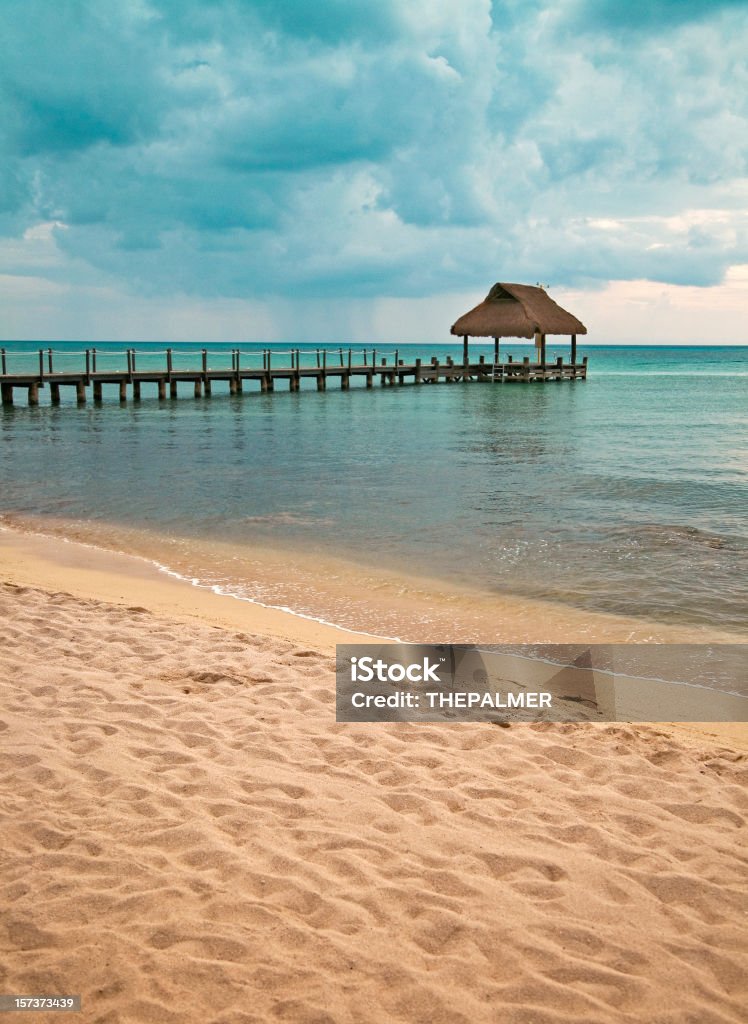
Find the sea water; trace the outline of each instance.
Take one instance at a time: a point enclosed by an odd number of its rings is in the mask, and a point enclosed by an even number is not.
[[[22,395],[0,414],[0,512],[8,523],[21,523],[144,555],[198,582],[377,633],[402,632],[396,621],[374,623],[367,599],[386,576],[389,588],[425,578],[456,611],[472,594],[548,602],[553,606],[742,633],[748,617],[748,347],[609,347],[580,345],[579,357],[589,356],[588,381],[535,384],[463,384],[339,389],[333,378],[323,393],[309,380],[294,394],[280,381],[268,396],[246,382],[244,395],[229,397],[227,385],[214,384],[212,398],[193,399],[190,384],[176,401],[158,401],[155,385],[142,385],[142,401],[119,404],[115,388],[105,388],[102,405],[76,407],[74,389],[62,388],[62,404],[51,408],[47,388],[40,393],[41,406],[28,408]],[[9,373],[38,367],[38,343],[4,342]],[[52,343],[54,370],[79,369],[85,364],[81,343]],[[462,356],[459,344],[400,347],[404,361]],[[137,370],[165,366],[165,344],[137,345]],[[125,369],[124,345],[97,343],[97,366]],[[174,367],[200,367],[200,345],[173,346]],[[233,345],[210,345],[209,366],[230,366]],[[242,345],[242,366],[262,365],[262,346]],[[533,347],[502,344],[502,355],[534,355]],[[471,344],[471,354],[492,361],[493,345]],[[303,366],[316,364],[317,346],[301,346]],[[289,364],[288,347],[275,346],[273,365]],[[569,350],[549,341],[548,361]],[[393,363],[396,349],[390,345],[376,355]],[[341,360],[339,348],[329,347],[328,366]]]

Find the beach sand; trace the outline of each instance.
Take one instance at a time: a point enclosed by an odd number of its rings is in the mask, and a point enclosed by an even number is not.
[[[82,994],[85,1022],[291,1022],[295,1024],[533,1022],[743,1023],[746,1003],[745,850],[748,762],[745,726],[514,725],[339,725],[334,722],[333,644],[354,637],[329,627],[223,598],[153,574],[151,567],[49,543],[4,535],[0,551],[1,798],[4,816],[1,851],[0,992]]]

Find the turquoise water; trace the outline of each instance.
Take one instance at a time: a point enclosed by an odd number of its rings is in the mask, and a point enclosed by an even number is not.
[[[0,413],[0,511],[7,516],[139,527],[171,538],[220,539],[238,551],[288,547],[441,579],[498,593],[540,598],[585,609],[735,630],[745,627],[748,592],[748,347],[599,347],[580,345],[580,356],[589,355],[588,382],[535,385],[456,385],[339,390],[332,381],[327,392],[254,394],[232,397],[218,384],[211,399],[158,402],[154,386],[143,385],[143,401],[120,406],[112,389],[101,406],[75,407],[72,388],[58,407],[19,404]],[[17,373],[38,365],[37,345],[5,342],[8,371]],[[82,367],[82,344],[55,343],[54,370]],[[400,357],[460,357],[460,345],[402,346]],[[137,369],[165,365],[164,344],[138,344]],[[124,345],[99,343],[98,367],[125,367]],[[199,346],[174,346],[174,367],[199,365]],[[232,346],[210,346],[209,365],[229,365]],[[242,345],[242,365],[260,365],[262,346]],[[524,345],[501,345],[518,359],[534,350]],[[302,347],[304,365],[315,363],[316,346]],[[561,345],[548,344],[548,359],[568,351]],[[289,361],[279,345],[272,356],[277,366]],[[492,346],[475,344],[471,350],[491,358]],[[378,351],[391,363],[395,348]]]

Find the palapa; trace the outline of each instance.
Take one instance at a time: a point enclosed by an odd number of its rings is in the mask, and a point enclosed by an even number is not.
[[[577,318],[554,302],[542,287],[500,282],[492,287],[485,300],[457,320],[451,327],[451,334],[466,337],[507,337],[532,338],[538,335],[585,335],[588,329]]]

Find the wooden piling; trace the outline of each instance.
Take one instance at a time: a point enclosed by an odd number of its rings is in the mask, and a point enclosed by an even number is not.
[[[60,403],[60,391],[59,384],[55,383],[50,383],[50,398],[51,404],[56,405]]]
[[[194,396],[196,399],[201,398],[202,394],[202,382],[200,378],[196,378],[194,382]]]
[[[127,398],[127,383],[124,379],[119,382],[119,401],[122,403],[126,402]]]
[[[94,402],[100,403],[102,400],[102,385],[101,381],[95,380],[93,383],[93,396]]]
[[[3,406],[13,406],[13,386],[8,383],[3,383],[0,387],[0,397]]]
[[[86,386],[84,380],[81,380],[76,383],[76,400],[78,405],[82,405],[86,403]]]
[[[28,406],[37,406],[39,403],[39,396],[38,398],[39,386],[37,383],[32,383],[28,385]]]
[[[178,396],[178,387],[176,378],[169,381],[169,391],[170,399],[175,400]]]

